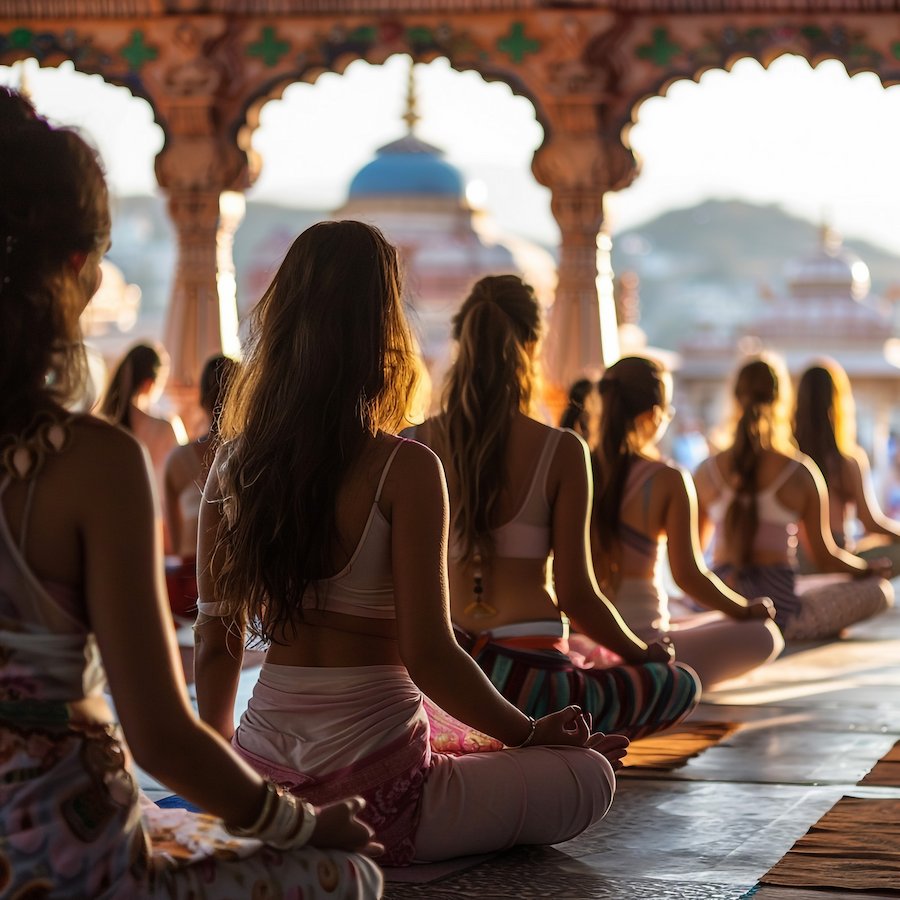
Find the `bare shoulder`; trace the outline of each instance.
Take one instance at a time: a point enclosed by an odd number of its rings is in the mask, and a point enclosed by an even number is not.
[[[114,477],[116,467],[144,466],[145,452],[139,442],[126,430],[93,416],[79,416],[70,423],[72,441],[71,446],[73,457],[82,465],[88,465],[101,471],[106,470],[108,475]]]
[[[397,480],[420,477],[427,478],[433,478],[436,473],[443,475],[443,465],[437,453],[429,446],[416,440],[396,438],[394,440],[400,445],[396,450],[396,457],[390,473]]]
[[[385,478],[382,496],[389,506],[397,502],[405,505],[414,504],[421,506],[435,506],[446,490],[443,464],[435,452],[425,445],[414,440],[391,437],[384,438],[396,444],[387,452],[396,454]]]
[[[65,484],[66,488],[60,497],[67,509],[86,521],[116,515],[119,509],[150,509],[152,504],[148,458],[145,449],[126,430],[92,417],[80,417],[71,423],[70,445],[54,462],[52,476],[56,485]]]
[[[653,475],[654,484],[659,488],[668,492],[677,491],[681,492],[686,489],[693,491],[694,487],[692,476],[688,470],[672,462],[665,460],[660,460],[660,465]]]
[[[714,473],[710,471],[712,467],[718,465],[717,460],[721,454],[715,452],[699,463],[694,471],[693,475],[696,480],[704,479],[708,479],[714,476]]]
[[[585,440],[572,429],[564,428],[553,428],[549,426],[541,426],[548,431],[556,431],[560,432],[559,442],[555,456],[557,460],[569,463],[590,456],[590,450]]]
[[[824,478],[813,460],[808,456],[798,451],[794,456],[788,456],[785,465],[790,467],[793,462],[793,471],[791,471],[788,481],[797,484],[808,486],[811,484],[820,484],[824,487]]]

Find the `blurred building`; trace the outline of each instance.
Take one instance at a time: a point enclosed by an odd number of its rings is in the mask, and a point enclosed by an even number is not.
[[[783,291],[765,291],[763,311],[739,332],[733,334],[709,324],[680,346],[682,363],[679,375],[679,393],[686,412],[696,414],[708,430],[714,430],[730,409],[728,395],[735,371],[746,356],[765,350],[781,355],[795,381],[809,365],[822,356],[835,359],[849,374],[856,402],[860,443],[872,454],[876,481],[884,478],[889,462],[887,458],[890,431],[900,428],[900,370],[900,346],[895,338],[891,303],[871,294],[869,271],[864,261],[843,246],[840,237],[831,228],[821,228],[819,245],[812,254],[786,264]]]
[[[414,131],[418,116],[411,70],[405,115],[407,134],[377,150],[375,158],[360,169],[350,182],[347,202],[333,213],[334,219],[357,219],[377,225],[400,250],[406,276],[406,299],[411,321],[435,387],[439,386],[451,358],[451,318],[475,281],[490,274],[519,274],[532,285],[545,305],[551,302],[556,280],[554,259],[545,249],[524,239],[499,232],[488,213],[478,205],[477,185],[467,186],[463,174],[444,158],[444,151],[420,139]]]

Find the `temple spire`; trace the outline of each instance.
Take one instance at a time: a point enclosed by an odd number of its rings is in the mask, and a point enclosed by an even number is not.
[[[407,124],[409,135],[414,134],[416,124],[420,118],[417,109],[417,100],[414,70],[415,62],[411,58],[409,68],[407,84],[406,108],[402,118]]]

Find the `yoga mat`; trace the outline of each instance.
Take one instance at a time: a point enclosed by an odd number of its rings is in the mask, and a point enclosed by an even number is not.
[[[900,845],[900,799],[883,799],[843,797],[815,824],[760,881],[767,884],[800,887],[882,892],[900,896],[900,854],[896,851]]]
[[[497,857],[500,851],[493,853],[462,857],[434,863],[413,864],[405,867],[383,867],[383,871],[386,882],[424,884],[441,880],[460,873]]]
[[[900,742],[897,742],[875,765],[870,771],[859,783],[860,785],[889,786],[900,787]]]
[[[628,749],[628,753],[623,762],[625,768],[618,774],[637,774],[649,770],[668,771],[684,765],[692,758],[718,743],[740,727],[739,723],[729,722],[690,722],[670,730],[662,734],[654,735],[632,742]]]

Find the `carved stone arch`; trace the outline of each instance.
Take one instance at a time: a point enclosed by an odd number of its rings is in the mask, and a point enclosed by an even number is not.
[[[643,19],[634,20],[625,37],[614,47],[619,72],[614,99],[607,113],[611,129],[620,135],[623,145],[630,150],[629,135],[631,128],[637,121],[640,106],[648,99],[665,95],[673,83],[685,80],[698,82],[705,72],[715,69],[729,71],[741,59],[754,59],[767,69],[776,58],[789,54],[800,56],[814,67],[824,60],[833,59],[842,63],[850,77],[863,72],[875,73],[885,88],[900,83],[900,35],[896,30],[896,16],[812,12],[807,14],[670,17],[664,21]]]
[[[342,75],[350,64],[359,60],[378,66],[394,55],[409,55],[415,63],[427,64],[444,57],[456,72],[474,71],[488,83],[500,82],[508,86],[514,95],[523,97],[530,102],[546,139],[552,125],[541,98],[541,90],[533,84],[528,72],[504,64],[485,49],[476,52],[470,44],[450,41],[452,34],[448,31],[445,43],[433,36],[442,33],[439,28],[409,27],[405,30],[407,36],[403,40],[397,39],[386,45],[378,42],[329,40],[327,36],[306,30],[306,43],[287,60],[274,63],[267,71],[249,72],[239,94],[229,102],[227,131],[241,151],[251,155],[251,171],[253,166],[251,143],[252,133],[258,128],[260,111],[269,101],[280,99],[287,88],[294,83],[313,84],[325,73]],[[261,32],[275,54],[279,48],[287,43],[288,31],[284,23],[278,23],[283,32],[266,31],[270,26],[261,26]],[[433,37],[410,40],[407,35],[421,34]],[[403,30],[402,23],[391,21],[390,27]]]
[[[149,40],[141,28],[124,25],[113,32],[104,28],[97,33],[86,23],[55,27],[47,22],[31,23],[24,21],[0,33],[0,66],[35,58],[40,68],[56,68],[63,62],[71,62],[77,72],[87,75],[100,75],[107,83],[126,88],[134,96],[150,104],[155,123],[166,133],[164,117],[160,113],[153,87],[144,76],[146,65],[160,56],[161,50],[155,39]]]

